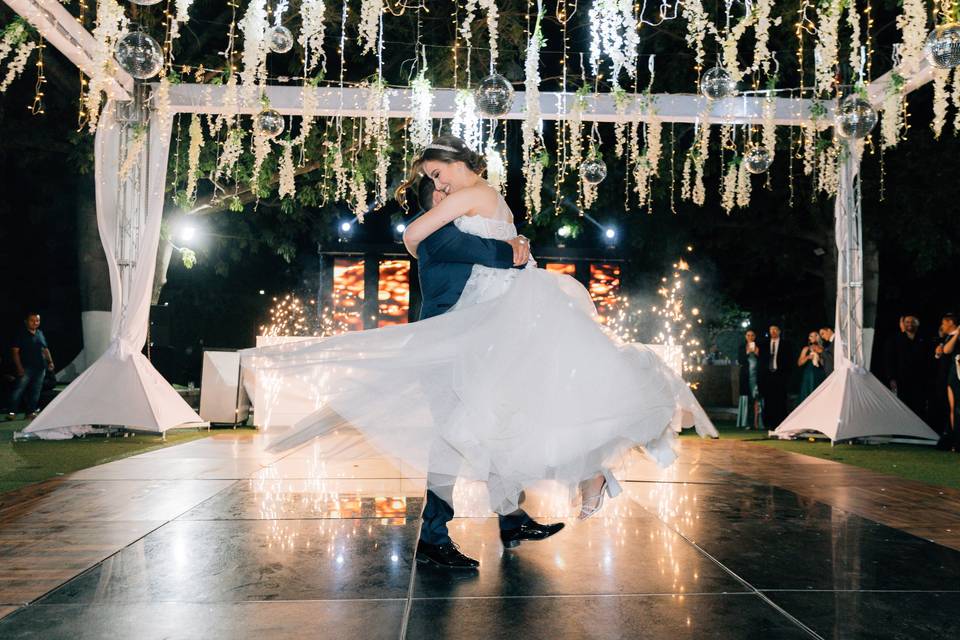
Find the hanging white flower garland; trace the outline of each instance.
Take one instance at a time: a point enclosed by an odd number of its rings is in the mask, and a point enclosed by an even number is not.
[[[15,54],[8,65],[7,73],[0,85],[0,93],[4,92],[10,85],[23,71],[30,56],[36,47],[36,43],[28,40],[24,40],[17,46]]]
[[[411,143],[415,151],[422,149],[430,143],[433,135],[431,113],[433,98],[431,83],[425,76],[426,69],[421,69],[417,76],[411,83],[411,118],[409,133]]]
[[[383,0],[362,0],[360,10],[359,33],[359,42],[362,48],[362,53],[367,54],[375,50],[377,46],[379,31],[379,26],[383,9]]]
[[[204,140],[201,122],[201,118],[199,114],[192,114],[191,123],[189,129],[189,143],[187,157],[188,162],[187,175],[187,180],[185,190],[187,201],[192,204],[196,200],[199,172],[199,162]]]
[[[833,94],[835,87],[835,75],[839,60],[839,26],[842,14],[842,9],[846,0],[826,0],[820,4],[818,12],[817,39],[815,50],[815,71],[816,91],[819,96],[829,96]]]
[[[295,172],[293,158],[293,147],[295,143],[291,141],[280,141],[279,143],[283,150],[280,156],[279,162],[278,173],[279,182],[278,189],[278,194],[281,199],[288,197],[292,198],[296,195],[295,178]]]
[[[541,81],[539,70],[540,50],[543,44],[540,22],[542,17],[542,0],[538,0],[535,26],[527,45],[525,64],[525,77],[526,115],[522,125],[523,171],[525,179],[525,203],[530,216],[538,214],[541,209],[541,193],[544,167],[542,155],[544,151],[540,134],[541,120],[539,85]]]
[[[948,83],[950,76],[950,70],[946,69],[933,69],[933,87],[934,91],[933,104],[933,118],[931,124],[931,128],[934,134],[934,139],[939,139],[946,122],[948,107],[949,90]]]
[[[241,58],[240,83],[251,88],[266,81],[266,59],[269,49],[266,37],[266,32],[268,25],[266,6],[266,0],[251,0],[246,12],[238,24],[244,36],[243,47]]]
[[[326,57],[323,46],[325,31],[325,0],[302,0],[301,7],[301,28],[298,40],[304,50],[305,70],[305,75],[312,73],[319,62],[322,72],[326,72]]]
[[[461,89],[455,95],[454,115],[451,121],[450,128],[451,134],[464,140],[468,148],[472,150],[482,149],[482,121],[477,113],[474,94],[473,90]],[[427,144],[433,135],[429,135]]]
[[[113,55],[114,45],[127,30],[128,22],[123,9],[116,0],[99,0],[97,4],[97,12],[96,25],[93,31],[94,45],[91,55],[91,73],[85,98],[85,109],[88,116],[88,128],[92,133],[96,130],[104,93],[112,79],[115,66]]]
[[[922,0],[902,0],[903,11],[896,17],[896,23],[902,34],[900,51],[901,57],[901,67],[905,73],[912,73],[918,69],[923,58],[923,49],[928,32],[927,25],[927,12],[926,3]]]
[[[630,77],[634,77],[638,53],[639,37],[632,0],[594,0],[589,13],[591,40],[591,51],[589,59],[594,75],[599,73],[601,56],[606,56],[610,61],[612,68],[611,79],[615,87],[619,87],[619,74],[625,67]]]

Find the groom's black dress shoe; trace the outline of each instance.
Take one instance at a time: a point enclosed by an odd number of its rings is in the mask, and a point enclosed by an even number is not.
[[[435,545],[418,541],[415,559],[421,563],[430,564],[449,569],[475,569],[479,567],[479,562],[462,554],[454,543]]]
[[[538,523],[532,519],[517,528],[509,530],[501,530],[500,535],[502,543],[505,548],[514,548],[524,541],[533,541],[546,539],[564,528],[564,523],[556,523],[547,525]]]

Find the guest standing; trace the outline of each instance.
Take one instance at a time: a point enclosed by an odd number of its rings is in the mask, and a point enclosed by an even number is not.
[[[801,381],[799,401],[803,402],[819,385],[825,378],[823,367],[822,355],[823,349],[818,332],[813,331],[808,334],[808,343],[801,351],[798,361],[798,365],[801,370]]]
[[[785,365],[793,359],[789,356],[790,350],[781,337],[781,332],[778,326],[774,325],[769,327],[769,339],[761,346],[760,357],[760,392],[763,397],[763,417],[765,428],[774,429],[783,421],[787,414],[787,395],[788,369]]]
[[[956,451],[959,443],[957,435],[960,422],[958,418],[958,410],[960,410],[960,362],[960,349],[957,344],[960,331],[956,328],[947,334],[949,337],[943,345],[941,359],[945,361],[946,375],[946,391],[948,406],[948,429],[945,433],[941,447]],[[953,322],[956,326],[956,318]]]
[[[44,379],[47,371],[54,372],[54,363],[44,335],[40,329],[40,314],[31,311],[24,317],[24,327],[17,335],[11,349],[11,358],[16,372],[7,408],[8,412],[7,419],[13,420],[21,403],[23,403],[26,418],[30,419],[36,416]]]
[[[745,343],[738,352],[739,375],[740,385],[740,403],[737,426],[748,428],[752,417],[753,428],[760,429],[762,425],[760,417],[761,402],[759,388],[759,358],[760,352],[755,333],[752,329],[745,332]]]
[[[819,330],[819,334],[821,339],[821,345],[818,351],[820,353],[823,364],[823,370],[825,377],[829,377],[833,373],[835,366],[835,356],[834,345],[835,335],[832,327],[824,327]]]
[[[903,330],[888,343],[886,358],[886,369],[890,388],[907,407],[924,420],[927,416],[926,397],[928,393],[929,357],[929,348],[924,340],[918,334],[920,322],[916,316],[908,315],[902,318],[901,325]]]
[[[953,436],[950,432],[951,416],[954,408],[950,406],[948,392],[949,376],[952,357],[957,350],[954,338],[960,333],[956,315],[952,313],[947,313],[942,316],[939,332],[940,338],[934,350],[935,365],[934,372],[933,392],[930,398],[930,418],[931,426],[944,436]],[[945,347],[953,342],[952,352],[945,354]]]

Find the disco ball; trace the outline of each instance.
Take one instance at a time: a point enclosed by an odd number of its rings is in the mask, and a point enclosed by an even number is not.
[[[765,148],[761,146],[752,146],[745,154],[743,160],[746,166],[747,171],[753,174],[761,174],[768,170],[772,163],[773,157],[771,153]]]
[[[605,178],[607,174],[607,168],[603,161],[599,157],[586,160],[580,167],[580,175],[584,182],[594,185],[601,183]]]
[[[255,128],[271,139],[275,138],[283,132],[285,126],[283,117],[277,110],[267,108],[260,112],[256,115],[254,120]]]
[[[294,42],[293,35],[289,29],[279,24],[268,29],[267,34],[267,40],[270,51],[277,53],[286,53],[292,49]]]
[[[477,110],[480,115],[489,118],[497,118],[509,113],[514,97],[514,90],[511,84],[504,76],[494,73],[483,79],[476,88],[474,97]]]
[[[936,68],[947,69],[957,67],[960,63],[960,23],[950,23],[938,26],[930,32],[925,42],[924,53],[929,63]]]
[[[878,117],[875,109],[865,100],[856,94],[851,94],[842,100],[835,119],[835,132],[841,137],[851,139],[858,139],[865,138],[875,126]]]
[[[161,48],[157,41],[145,32],[138,30],[127,33],[121,37],[117,43],[115,54],[115,58],[121,68],[135,78],[140,79],[147,79],[157,74],[163,66],[163,56]]]
[[[128,0],[133,4],[144,6],[149,6],[157,4],[162,0]]]
[[[710,69],[702,76],[700,83],[700,87],[702,94],[712,99],[720,99],[736,95],[737,93],[737,87],[736,83],[724,69],[718,66]]]

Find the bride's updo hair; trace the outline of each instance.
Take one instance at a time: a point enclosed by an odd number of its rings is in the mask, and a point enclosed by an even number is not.
[[[398,187],[395,193],[396,199],[401,205],[406,206],[407,198],[407,190],[411,188],[422,175],[422,164],[427,161],[437,161],[447,163],[462,162],[474,173],[482,175],[486,168],[486,162],[484,156],[470,149],[462,139],[451,135],[442,135],[435,138],[419,155],[412,164],[407,177]]]

